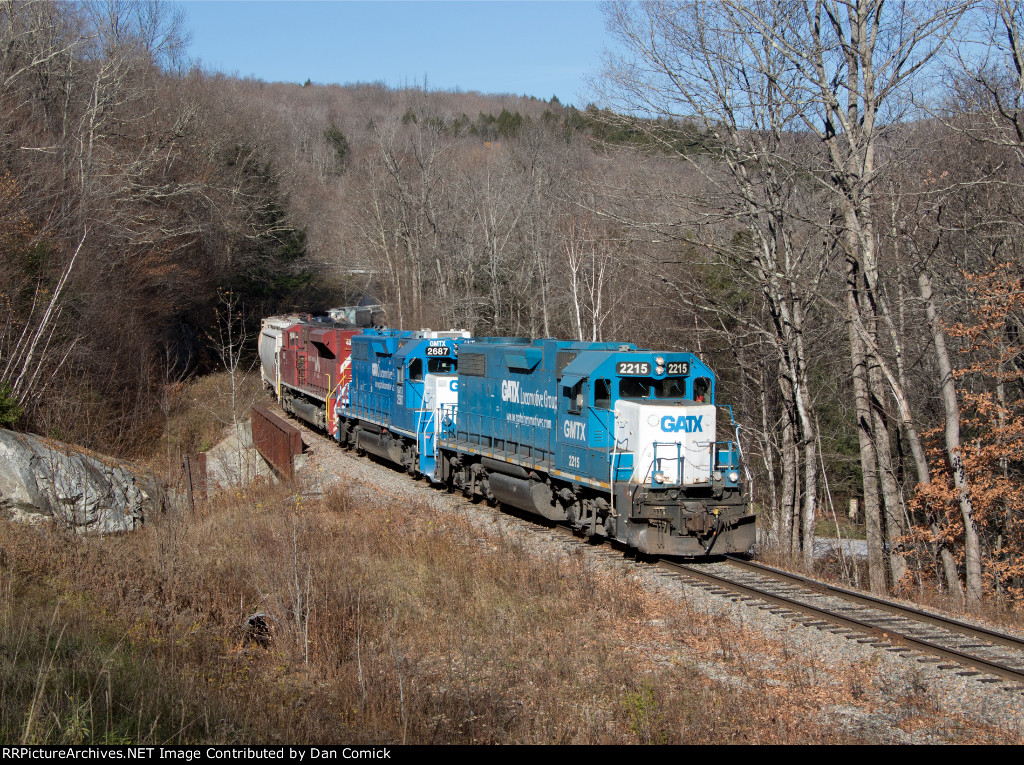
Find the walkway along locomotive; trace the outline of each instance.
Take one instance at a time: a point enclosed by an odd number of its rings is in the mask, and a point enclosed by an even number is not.
[[[746,500],[739,440],[716,440],[718,411],[732,411],[715,403],[715,374],[693,354],[644,350],[630,344],[472,337],[463,331],[443,332],[365,329],[299,317],[265,318],[260,347],[265,382],[276,390],[283,409],[328,432],[344,446],[372,454],[472,498],[484,498],[568,524],[586,536],[615,539],[645,554],[688,556],[748,551],[755,541],[755,519]]]

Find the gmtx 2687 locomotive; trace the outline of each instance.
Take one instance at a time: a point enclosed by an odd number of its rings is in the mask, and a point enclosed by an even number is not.
[[[629,344],[467,337],[469,333],[362,329],[289,317],[265,319],[261,350],[265,380],[277,390],[283,408],[329,432],[343,445],[366,451],[467,496],[492,500],[570,525],[586,536],[615,539],[643,553],[688,556],[747,551],[754,543],[755,519],[746,500],[738,440],[717,440],[718,413],[713,372],[692,354],[643,350]]]

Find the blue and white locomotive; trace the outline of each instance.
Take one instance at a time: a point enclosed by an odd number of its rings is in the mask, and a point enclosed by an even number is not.
[[[429,330],[413,331],[378,329],[365,329],[351,340],[351,379],[338,395],[335,410],[337,426],[335,436],[341,443],[392,461],[411,472],[435,479],[436,439],[441,427],[440,407],[454,405],[457,400],[457,380],[455,369],[459,342],[470,335],[465,331],[438,332]]]
[[[610,537],[644,553],[686,556],[749,551],[755,540],[755,520],[744,495],[738,441],[716,439],[715,374],[691,353],[657,353],[627,344],[571,342],[548,339],[531,342],[468,342],[461,346],[458,367],[458,402],[445,407],[437,458],[437,478],[471,497],[483,497],[569,524],[587,536]]]

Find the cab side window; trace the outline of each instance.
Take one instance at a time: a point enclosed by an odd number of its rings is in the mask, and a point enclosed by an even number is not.
[[[422,359],[414,359],[408,363],[408,379],[417,381],[423,379],[423,363]]]
[[[571,414],[579,414],[582,410],[585,404],[584,397],[585,399],[583,387],[585,382],[581,380],[571,387],[563,386],[563,395],[569,398],[567,410]]]
[[[598,409],[609,409],[611,402],[611,381],[607,379],[598,379],[595,381],[594,394],[594,406]]]
[[[455,364],[453,360],[446,358],[432,358],[427,359],[428,369],[428,373],[438,374],[439,373],[451,373],[455,371]]]
[[[699,377],[694,380],[693,387],[693,401],[700,403],[710,403],[710,380],[703,377]]]

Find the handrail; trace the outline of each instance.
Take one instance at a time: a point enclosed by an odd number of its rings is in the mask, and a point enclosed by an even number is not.
[[[718,405],[728,410],[731,421],[734,427],[734,431],[736,435],[736,443],[741,464],[743,468],[746,479],[747,495],[750,496],[752,481],[748,465],[743,453],[742,444],[740,437],[740,426],[735,419],[731,405]]]
[[[652,466],[656,472],[663,472],[660,462],[663,460],[675,461],[677,468],[676,480],[671,483],[664,483],[659,485],[679,486],[683,485],[683,477],[685,461],[682,451],[682,444],[677,442],[656,442],[652,442],[653,451]],[[658,457],[658,446],[669,447],[674,446],[676,451],[675,457]],[[653,481],[653,474],[650,479]]]

